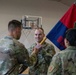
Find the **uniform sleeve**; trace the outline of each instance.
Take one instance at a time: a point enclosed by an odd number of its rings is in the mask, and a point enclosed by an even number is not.
[[[37,55],[34,53],[30,55],[30,66],[35,64],[37,61]]]
[[[28,47],[28,51],[30,59],[30,65],[34,65],[37,61],[37,55],[34,53],[32,54],[34,46],[34,43],[29,49]]]
[[[36,59],[35,60],[36,56],[35,54],[34,54],[30,56],[29,55],[28,51],[23,44],[15,40],[12,41],[14,41],[12,45],[10,45],[10,47],[14,52],[14,58],[16,58],[20,64],[23,64],[27,66],[33,65]]]
[[[53,57],[55,53],[55,49],[53,45],[48,44],[44,47],[44,51],[43,49],[44,52],[41,52],[44,54],[42,54],[45,60],[48,65],[48,67],[50,63],[52,58]]]
[[[21,68],[20,66],[19,73],[21,73],[26,69],[28,68],[26,67],[30,67],[28,66],[34,65],[34,64],[36,60],[37,59],[35,54],[32,54],[30,57],[28,51],[23,44],[20,44],[20,48],[17,50],[16,51],[16,55],[17,59],[20,64]]]
[[[59,56],[59,54],[56,54],[52,59],[52,60],[48,69],[47,75],[61,75],[61,60]]]
[[[55,51],[55,50],[54,46],[49,44],[47,47],[48,48],[47,51],[47,55],[53,57],[56,52]]]
[[[31,54],[29,55],[28,51],[25,47],[24,45],[22,46],[23,50],[22,48],[23,52],[18,58],[19,58],[21,62],[22,60],[25,64],[26,65],[30,66],[34,64],[35,63],[37,59],[36,54]]]

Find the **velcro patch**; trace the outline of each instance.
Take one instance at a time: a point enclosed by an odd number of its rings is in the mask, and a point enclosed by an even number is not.
[[[54,68],[54,66],[52,64],[49,68],[49,72],[52,72]]]

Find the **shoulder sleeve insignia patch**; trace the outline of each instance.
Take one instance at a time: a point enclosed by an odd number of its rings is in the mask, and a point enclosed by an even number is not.
[[[54,68],[54,66],[52,64],[49,68],[49,72],[52,72]]]

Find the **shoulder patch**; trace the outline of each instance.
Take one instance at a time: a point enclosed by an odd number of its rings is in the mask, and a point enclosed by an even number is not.
[[[49,72],[52,72],[54,68],[54,66],[52,64],[49,68]]]

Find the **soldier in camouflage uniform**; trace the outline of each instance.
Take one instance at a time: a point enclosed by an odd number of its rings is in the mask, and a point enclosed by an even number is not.
[[[29,55],[26,48],[25,48],[23,44],[22,44],[18,41],[16,40],[19,40],[21,35],[22,25],[21,27],[21,22],[20,22],[16,20],[13,20],[9,22],[8,27],[8,32],[9,30],[8,36],[5,37],[0,40],[0,75],[18,75],[20,71],[21,72],[26,68],[28,67],[26,66],[32,65],[37,61],[36,54],[34,54],[38,52],[35,50],[35,52],[34,50],[30,57],[29,56]],[[23,63],[23,67],[22,65]]]
[[[55,53],[55,51],[54,46],[46,42],[45,41],[42,45],[42,46],[39,50],[39,52],[37,56],[37,61],[35,65],[31,66],[29,71],[29,75],[47,75],[48,66],[49,66],[51,59]],[[43,40],[44,36],[45,36],[44,31],[42,28],[37,28],[35,31],[34,38],[35,36],[36,43],[35,43],[28,49],[29,53],[30,54],[31,54],[35,47]]]
[[[53,58],[51,63],[48,69],[48,74],[46,75],[76,75],[76,29],[69,29],[66,33],[65,41],[65,45],[67,48],[65,50],[61,51],[56,54],[55,55]]]

